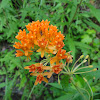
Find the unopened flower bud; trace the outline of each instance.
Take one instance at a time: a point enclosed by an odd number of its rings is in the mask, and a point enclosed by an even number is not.
[[[60,84],[60,80],[58,78],[58,84]]]
[[[73,77],[70,77],[70,80],[73,80]]]
[[[84,63],[88,60],[83,60],[83,64]]]
[[[83,78],[86,83],[87,81],[87,80],[84,76]]]
[[[93,83],[95,81],[95,77],[93,77]]]
[[[81,55],[80,58],[82,59],[84,56],[85,55]]]
[[[93,71],[97,71],[97,68],[94,68]]]
[[[50,55],[47,56],[50,57]]]
[[[84,58],[86,59],[90,56],[88,55]]]
[[[95,77],[92,78],[95,80]]]
[[[94,66],[92,65],[87,66],[90,68],[91,68]]]

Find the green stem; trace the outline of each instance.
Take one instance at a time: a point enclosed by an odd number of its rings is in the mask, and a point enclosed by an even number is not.
[[[74,71],[72,72],[75,72],[77,68],[81,66],[81,65],[87,61],[88,60],[84,60],[72,70]]]
[[[92,96],[91,100],[93,100],[93,92],[88,82],[85,78],[83,78],[84,80],[87,84],[91,92]]]
[[[84,100],[88,100],[87,99],[84,95],[79,88],[74,82],[73,80],[71,81],[72,83],[78,91],[82,96],[84,99]]]
[[[61,71],[58,75],[58,84],[60,84],[60,80],[59,77],[61,73],[62,75]]]
[[[79,72],[73,74],[80,74],[92,72],[94,70],[89,70],[91,71]]]
[[[93,92],[88,82],[87,83],[90,89],[92,95],[92,99],[90,100],[93,100]]]
[[[63,69],[67,72],[68,72],[66,68],[64,66]]]
[[[35,88],[36,84],[35,86],[34,84],[29,95],[27,100],[29,100],[30,97],[32,93],[34,88]]]
[[[21,58],[22,57],[19,57],[20,61],[22,67],[20,68],[24,69],[23,62]]]
[[[74,71],[75,72],[82,69],[88,68],[90,67],[87,66],[79,68]]]
[[[7,96],[8,88],[7,90],[8,80],[8,75],[6,70],[6,82],[5,93],[5,100],[7,100]]]
[[[90,100],[90,96],[89,92],[85,89],[83,88],[79,88],[87,92],[88,96],[89,96],[89,100]]]
[[[69,73],[70,71],[69,66],[69,62],[67,65],[67,69]]]
[[[81,58],[79,58],[74,64],[71,70],[71,72],[72,72],[74,68],[77,63]]]

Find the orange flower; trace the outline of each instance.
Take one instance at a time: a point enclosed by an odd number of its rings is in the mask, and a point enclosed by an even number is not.
[[[22,30],[19,30],[18,35],[17,34],[16,39],[21,40],[22,40],[26,38],[26,33],[25,28],[22,32]]]
[[[37,51],[37,52],[41,52],[41,55],[42,59],[46,50],[47,40],[46,42],[43,38],[42,40],[38,40],[38,46],[40,47]]]
[[[64,35],[62,33],[61,35],[61,31],[55,34],[56,37],[55,37],[57,41],[61,41],[64,40]]]
[[[69,54],[73,51],[69,51],[69,52],[65,54],[67,55],[66,62],[68,63],[72,63],[73,59],[72,60],[73,56]]]
[[[33,63],[32,65],[24,67],[24,69],[29,69],[29,72],[35,72],[36,71],[36,67]]]
[[[17,49],[21,49],[22,47],[20,42],[15,42],[15,45],[12,46],[15,47]]]
[[[30,70],[29,68],[29,72],[35,72],[36,71],[36,67],[33,63],[30,67],[29,65]]]
[[[46,66],[42,69],[49,70],[49,72],[44,72],[43,75],[48,77],[49,79],[51,77],[53,73],[59,74],[60,71],[62,71],[63,65],[64,64],[60,63],[57,65],[53,65],[50,67],[51,66]]]
[[[56,44],[56,48],[58,49],[62,49],[64,45],[63,41],[58,41]]]
[[[39,74],[36,79],[35,84],[36,86],[39,82],[40,85],[43,80],[45,82],[48,83],[48,80],[41,74]]]
[[[66,50],[63,49],[59,49],[55,57],[51,58],[50,60],[50,64],[54,64],[52,63],[56,62],[56,64],[59,64],[59,62],[62,58],[63,59],[67,58],[67,55],[65,55],[66,51]]]
[[[29,69],[29,72],[35,72],[36,71],[36,67],[35,64],[32,64],[32,65],[24,67],[24,69]]]
[[[35,63],[37,64],[33,64],[29,66],[24,67],[24,69],[29,69],[29,72],[35,72],[36,70],[36,73],[42,73],[44,71],[44,67],[48,67],[47,66],[43,66],[43,64],[39,63]]]
[[[60,68],[60,65],[54,65],[52,68],[53,72],[57,74],[61,71],[63,70]]]
[[[31,47],[34,48],[34,44],[37,44],[36,37],[36,35],[34,33],[30,32],[27,34],[27,38]]]
[[[24,54],[22,51],[18,50],[15,51],[18,53],[15,54],[17,58],[18,57],[25,55]]]
[[[66,51],[67,50],[61,49],[60,49],[57,53],[56,55],[59,60],[64,59],[68,56],[65,55]]]
[[[41,73],[45,70],[43,70],[43,66],[41,65],[39,66],[37,66],[37,72]]]
[[[45,47],[46,49],[47,41],[44,40],[46,39],[41,39],[43,40],[38,40],[38,45],[39,47],[44,49]]]

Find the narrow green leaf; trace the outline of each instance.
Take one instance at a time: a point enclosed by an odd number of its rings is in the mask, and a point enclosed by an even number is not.
[[[20,89],[25,86],[25,83],[27,80],[25,76],[23,76],[21,80],[20,86],[19,89]]]
[[[4,70],[0,70],[0,75],[2,75],[6,74],[6,71]]]
[[[47,83],[50,85],[59,89],[62,89],[62,85],[61,85],[57,83]]]
[[[61,3],[59,3],[51,10],[53,11],[59,8],[60,6],[61,8]]]
[[[92,47],[84,43],[75,41],[74,42],[77,47],[89,49],[94,49]]]
[[[67,93],[67,94],[60,97],[54,100],[72,100],[72,98],[73,94],[71,93]]]
[[[100,32],[100,27],[91,21],[84,20],[85,23],[95,29],[99,32]]]
[[[88,35],[83,35],[81,38],[83,39],[81,41],[84,43],[91,43],[92,41],[92,37],[91,37]]]
[[[72,7],[70,16],[69,23],[71,22],[73,18],[76,11],[77,5],[77,0],[74,0],[73,3],[74,3]]]
[[[73,39],[73,37],[72,39],[69,35],[68,37],[68,43],[70,51],[72,51],[72,55],[75,60],[75,43]]]
[[[87,5],[90,9],[90,11],[95,18],[100,22],[100,9],[97,9],[92,5],[88,3]]]
[[[0,84],[0,88],[6,87],[4,86],[6,85],[5,82],[1,83]]]
[[[9,0],[2,0],[2,2],[0,4],[0,9],[5,7],[9,4]]]

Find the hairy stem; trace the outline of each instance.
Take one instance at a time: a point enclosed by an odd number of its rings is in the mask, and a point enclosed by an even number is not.
[[[84,95],[79,88],[74,82],[73,80],[71,81],[72,83],[80,94],[81,94],[84,99],[84,100],[88,100],[87,99]]]
[[[8,88],[7,90],[8,86],[7,88],[8,84],[8,75],[6,70],[6,81],[5,92],[5,100],[7,100],[7,96]]]
[[[35,88],[36,84],[35,86],[34,84],[29,95],[27,100],[29,100],[30,97],[32,93],[34,88]]]

